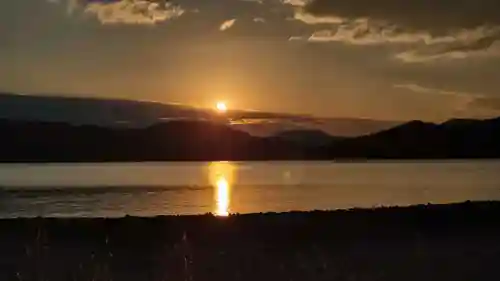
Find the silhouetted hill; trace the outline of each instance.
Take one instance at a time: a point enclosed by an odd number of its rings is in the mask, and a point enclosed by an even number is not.
[[[453,120],[440,124],[427,123],[420,121],[412,121],[396,127],[366,136],[334,142],[330,145],[328,156],[362,158],[496,158],[500,157],[500,118],[484,120]]]
[[[160,123],[144,128],[110,128],[87,125],[75,126],[64,123],[46,122],[28,122],[0,120],[0,134],[2,138],[0,149],[0,162],[56,162],[61,161],[76,162],[121,161],[194,161],[237,160],[297,160],[361,158],[500,158],[500,118],[487,120],[466,122],[446,122],[440,125],[418,121],[414,121],[373,134],[355,138],[335,138],[321,132],[313,131],[290,132],[272,137],[256,137],[244,132],[233,129],[226,124],[206,121],[179,120]]]
[[[81,126],[74,126],[63,123],[23,122],[0,120],[0,133],[2,137],[2,144],[0,148],[0,161],[7,162],[86,161],[140,161],[195,160],[252,160],[300,158],[302,153],[300,149],[274,138],[260,138],[251,136],[247,133],[232,129],[223,124],[200,121],[172,121],[154,125],[146,128],[107,128],[87,125]]]
[[[335,137],[328,134],[320,130],[295,130],[291,131],[284,131],[274,136],[277,138],[289,142],[295,143],[295,144],[313,147],[318,147],[328,145],[331,141],[346,139],[343,137]]]
[[[265,137],[280,134],[281,132],[294,131],[308,131],[319,130],[333,136],[344,137],[355,137],[377,132],[383,130],[388,129],[404,122],[400,121],[393,121],[375,120],[356,118],[321,118],[311,117],[306,120],[294,120],[293,116],[279,120],[272,120],[272,122],[260,122],[238,123],[232,124],[232,127],[240,129],[250,133],[253,135]]]

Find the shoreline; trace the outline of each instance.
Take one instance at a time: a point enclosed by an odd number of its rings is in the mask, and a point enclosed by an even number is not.
[[[500,280],[500,246],[500,201],[485,201],[437,205],[419,205],[407,207],[386,207],[371,209],[249,214],[217,217],[210,215],[104,218],[36,218],[0,219],[0,280],[135,280],[305,280]]]
[[[118,217],[92,216],[78,217],[65,216],[59,217],[54,217],[48,216],[0,218],[0,224],[18,220],[29,221],[72,221],[76,222],[81,221],[101,220],[108,221],[117,221],[129,219],[162,220],[202,219],[233,220],[256,217],[303,217],[313,218],[316,216],[330,216],[330,218],[338,218],[342,216],[372,216],[377,217],[397,215],[403,216],[412,214],[431,215],[438,213],[442,213],[451,216],[453,212],[464,212],[470,215],[478,216],[482,214],[496,214],[500,215],[500,200],[471,201],[467,201],[436,204],[432,203],[409,205],[386,205],[376,206],[371,208],[359,207],[332,209],[318,209],[306,211],[300,210],[280,211],[278,212],[272,211],[248,213],[230,213],[226,216],[219,216],[212,213],[188,214],[172,214],[149,216],[126,215]],[[21,189],[18,191],[40,191],[37,189]],[[500,219],[498,223],[500,226]]]

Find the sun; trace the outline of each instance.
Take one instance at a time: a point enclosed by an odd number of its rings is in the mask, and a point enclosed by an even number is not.
[[[227,111],[227,107],[225,103],[226,102],[220,101],[216,103],[216,107],[217,111],[222,112],[222,113]]]

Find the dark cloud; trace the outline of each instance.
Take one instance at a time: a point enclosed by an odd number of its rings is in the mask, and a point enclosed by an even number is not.
[[[496,0],[465,0],[461,1],[453,0],[436,0],[432,1],[416,0],[380,0],[376,1],[370,0],[314,0],[304,6],[304,12],[317,16],[330,16],[342,18],[347,20],[354,19],[366,18],[378,21],[383,21],[413,30],[419,30],[430,31],[434,34],[445,34],[452,29],[473,28],[485,25],[500,25],[500,1]]]
[[[416,62],[432,60],[440,58],[466,58],[472,56],[486,55],[495,56],[500,56],[500,47],[494,43],[500,38],[497,36],[492,36],[490,37],[483,37],[476,40],[462,41],[457,40],[453,42],[429,45],[401,53],[396,56],[403,61],[412,62]]]
[[[312,0],[297,10],[295,18],[309,24],[323,24],[328,23],[333,24],[332,28],[319,30],[309,37],[309,41],[323,42],[332,41],[354,44],[386,44],[390,43],[415,45],[409,50],[397,55],[397,58],[410,62],[418,62],[444,58],[464,58],[481,53],[500,54],[496,48],[496,44],[500,37],[500,0],[437,0],[433,1],[413,0]]]

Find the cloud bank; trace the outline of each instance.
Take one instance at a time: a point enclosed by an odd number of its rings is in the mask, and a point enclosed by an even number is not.
[[[455,111],[458,112],[471,113],[477,116],[482,117],[489,116],[487,117],[497,116],[500,112],[500,98],[494,97],[479,93],[463,92],[426,87],[416,84],[397,84],[393,85],[394,88],[408,90],[415,93],[439,95],[453,99],[455,103]]]
[[[308,24],[331,24],[328,28],[323,28],[313,33],[307,40],[317,42],[340,42],[359,45],[390,44],[404,44],[411,45],[408,49],[395,57],[407,62],[422,62],[445,58],[452,59],[461,59],[476,55],[500,55],[499,41],[500,37],[500,0],[436,0],[432,1],[410,0],[326,0],[297,1],[284,0],[298,7],[294,18]]]

